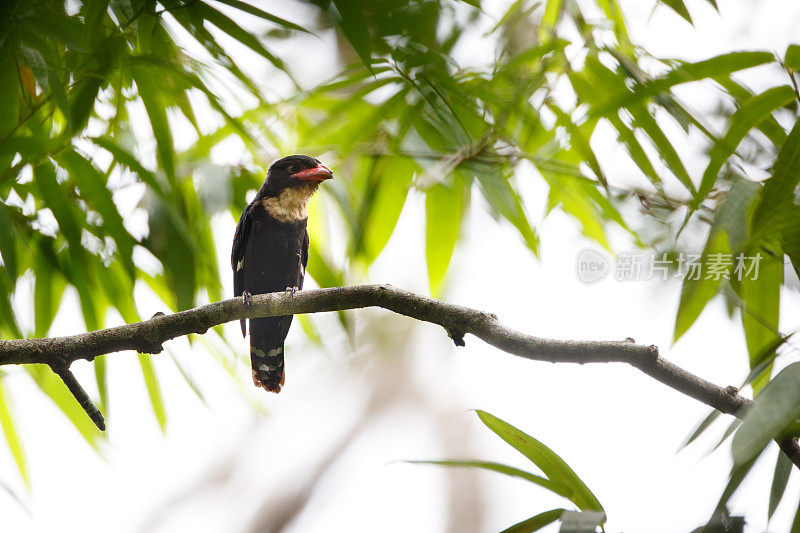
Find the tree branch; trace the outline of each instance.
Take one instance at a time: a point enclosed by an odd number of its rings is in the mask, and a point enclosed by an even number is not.
[[[333,311],[371,307],[380,307],[408,317],[442,326],[457,346],[463,345],[463,336],[468,333],[503,351],[523,358],[556,363],[627,363],[664,384],[720,411],[741,418],[753,402],[739,394],[735,387],[723,388],[699,377],[660,357],[657,347],[636,344],[631,338],[621,341],[568,341],[548,339],[528,335],[506,327],[492,314],[436,300],[387,285],[365,285],[300,291],[295,294],[281,293],[254,295],[248,308],[240,298],[225,300],[169,315],[159,313],[145,321],[71,336],[36,339],[0,340],[0,365],[41,363],[60,368],[68,368],[71,363],[79,359],[93,360],[96,356],[130,349],[142,353],[160,353],[164,341],[193,333],[203,334],[211,327],[239,319]],[[800,469],[800,447],[793,438],[778,443],[783,451]]]

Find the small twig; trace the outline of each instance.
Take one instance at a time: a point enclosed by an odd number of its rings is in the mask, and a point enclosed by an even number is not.
[[[106,427],[103,415],[100,412],[89,397],[67,365],[54,363],[49,367],[59,376],[92,421],[101,431],[105,431]]]

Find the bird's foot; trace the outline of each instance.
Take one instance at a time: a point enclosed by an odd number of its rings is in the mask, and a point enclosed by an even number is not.
[[[250,309],[252,301],[252,294],[248,291],[244,291],[242,294],[242,299],[244,306],[248,309]]]
[[[293,298],[299,289],[299,287],[295,286],[293,287],[286,287],[284,294],[289,294],[289,292]]]

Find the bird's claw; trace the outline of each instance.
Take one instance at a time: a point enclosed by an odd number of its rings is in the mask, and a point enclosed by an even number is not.
[[[242,294],[242,299],[244,306],[248,309],[250,309],[252,301],[252,294],[248,291],[244,291]]]
[[[295,286],[291,287],[286,287],[284,294],[289,294],[289,292],[293,298],[299,289],[299,287]]]

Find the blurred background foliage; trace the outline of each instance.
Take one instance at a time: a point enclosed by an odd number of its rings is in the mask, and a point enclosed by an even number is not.
[[[618,0],[516,0],[500,20],[487,20],[479,1],[427,0],[311,0],[297,4],[314,11],[315,25],[308,29],[241,0],[67,0],[7,1],[0,4],[0,309],[0,335],[7,338],[47,336],[66,291],[76,291],[87,331],[115,322],[141,320],[133,286],[146,285],[169,309],[180,310],[224,298],[216,249],[228,246],[228,235],[213,235],[214,217],[237,218],[274,158],[289,153],[308,153],[323,159],[341,177],[324,189],[311,214],[310,276],[321,288],[362,281],[388,241],[409,195],[425,196],[425,252],[431,294],[441,296],[467,210],[484,206],[538,257],[541,225],[522,201],[517,173],[523,166],[548,184],[547,214],[558,209],[573,219],[587,238],[613,253],[608,231],[622,232],[632,245],[662,253],[674,263],[682,251],[762,257],[759,279],[737,280],[730,267],[723,277],[685,281],[675,324],[675,341],[688,330],[711,300],[721,294],[743,327],[752,371],[745,381],[757,393],[769,390],[772,365],[791,333],[779,329],[780,289],[800,271],[800,208],[796,191],[800,174],[800,134],[796,72],[800,67],[800,47],[790,44],[783,55],[759,51],[734,52],[693,63],[654,56],[631,41]],[[327,82],[304,88],[279,49],[324,32],[336,33],[339,68]],[[25,369],[94,447],[102,438],[52,372],[46,368]],[[678,85],[702,83],[718,91],[719,114],[700,116],[675,93]],[[611,131],[632,162],[623,174],[602,165],[592,141],[599,131]],[[24,453],[0,375],[0,422],[23,479],[28,480]],[[140,356],[141,372],[160,426],[167,423],[157,376],[149,357]],[[736,73],[755,67],[777,71],[781,84],[758,90],[743,85]],[[234,357],[218,327],[206,342],[229,371]],[[688,143],[701,143],[708,163],[700,171],[687,165],[680,148]],[[107,413],[106,357],[94,361],[100,409]],[[24,283],[32,284],[31,321],[13,303]],[[797,417],[785,407],[759,410],[759,424]],[[787,467],[779,458],[772,498],[780,501]],[[692,23],[684,0],[663,1],[664,5]],[[223,154],[229,146],[245,147],[247,158],[227,162]],[[343,228],[345,243],[332,243],[329,225]],[[312,320],[300,317],[310,339],[319,339]],[[738,465],[746,464],[764,448],[749,450]],[[697,436],[718,416],[713,412],[698,428]],[[251,30],[253,19],[267,25],[268,31]],[[254,61],[270,75],[254,76]],[[349,332],[351,320],[342,312],[341,325]]]

